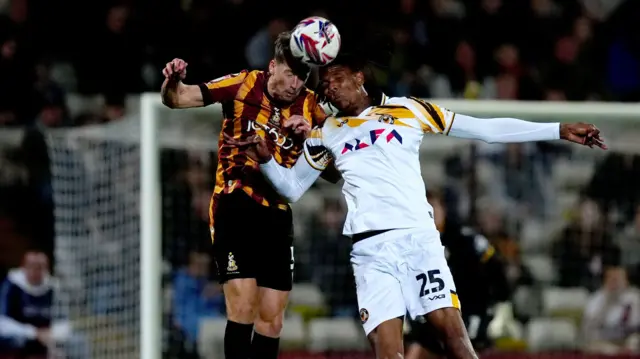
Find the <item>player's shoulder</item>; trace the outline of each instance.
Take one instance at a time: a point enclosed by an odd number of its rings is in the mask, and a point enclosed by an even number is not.
[[[233,82],[237,83],[246,80],[250,73],[249,71],[245,69],[235,73],[231,73],[223,76],[221,76],[209,81],[207,84],[208,85],[225,82]]]

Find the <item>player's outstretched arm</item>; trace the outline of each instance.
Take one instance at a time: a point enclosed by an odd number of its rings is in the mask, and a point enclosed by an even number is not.
[[[593,125],[581,123],[572,124],[546,123],[531,122],[512,118],[489,118],[481,119],[459,114],[455,114],[452,118],[449,135],[455,137],[471,139],[478,139],[490,143],[512,143],[554,140],[561,139],[591,147],[595,146],[604,149],[608,149],[600,135],[600,131]]]
[[[246,152],[248,156],[260,164],[260,170],[278,193],[290,202],[296,202],[310,187],[318,178],[326,166],[325,163],[329,153],[323,148],[324,152],[320,152],[313,155],[313,149],[310,150],[310,145],[309,140],[305,140],[305,155],[304,153],[305,160],[299,159],[292,168],[287,168],[278,164],[270,152],[265,140],[257,134],[244,141],[239,141],[225,134],[225,141],[227,145],[238,146],[254,146],[251,148],[247,148]]]
[[[166,64],[163,73],[165,77],[161,90],[162,101],[165,106],[174,109],[184,108],[203,107],[205,103],[202,91],[198,85],[187,85],[182,82],[186,76],[186,71],[187,63],[183,60],[177,58]]]

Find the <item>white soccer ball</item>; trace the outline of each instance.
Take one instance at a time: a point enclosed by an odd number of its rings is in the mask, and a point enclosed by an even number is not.
[[[309,17],[299,22],[293,30],[290,42],[290,46],[293,56],[299,59],[306,64],[312,66],[323,66],[332,62],[336,57],[340,51],[341,43],[340,33],[335,25],[325,18],[319,17]]]

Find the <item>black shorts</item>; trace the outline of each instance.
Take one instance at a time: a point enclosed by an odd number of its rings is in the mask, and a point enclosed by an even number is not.
[[[288,291],[292,290],[294,264],[293,251],[293,227],[292,214],[290,209],[285,210],[263,206],[254,200],[241,190],[237,190],[229,194],[223,194],[216,198],[214,217],[213,246],[213,256],[217,269],[220,282],[224,283],[229,280],[240,278],[255,278],[258,286],[283,291]]]
[[[435,329],[429,323],[417,320],[410,322],[410,330],[406,337],[407,343],[417,343],[425,349],[434,354],[439,355],[444,355],[445,351],[442,343],[439,339]],[[492,317],[488,315],[463,315],[463,320],[473,346],[476,351],[482,350],[490,346],[491,342],[487,334],[487,329]]]

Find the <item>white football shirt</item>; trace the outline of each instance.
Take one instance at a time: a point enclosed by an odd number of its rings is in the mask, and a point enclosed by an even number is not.
[[[328,118],[321,127],[314,128],[304,144],[304,156],[306,161],[300,160],[291,168],[281,167],[274,159],[260,166],[266,177],[281,195],[294,202],[308,189],[330,162],[334,161],[344,180],[342,191],[347,203],[348,211],[343,233],[348,236],[369,231],[390,229],[419,228],[437,232],[433,218],[433,209],[427,201],[425,184],[422,177],[419,156],[420,145],[425,134],[443,134],[461,138],[478,139],[488,142],[523,142],[559,139],[560,123],[534,123],[511,118],[481,119],[454,113],[442,107],[414,98],[384,98],[380,105],[369,107],[357,116]]]
[[[419,150],[425,133],[448,133],[455,114],[445,109],[413,98],[389,98],[383,104],[367,108],[359,115],[354,117],[328,118],[322,127],[314,129],[305,144],[305,157],[314,168],[321,171],[326,167],[329,157],[322,157],[327,148],[344,180],[342,191],[348,207],[348,211],[343,233],[349,235],[375,230],[410,228],[423,228],[436,231],[432,208],[427,201],[425,185],[421,173]]]

